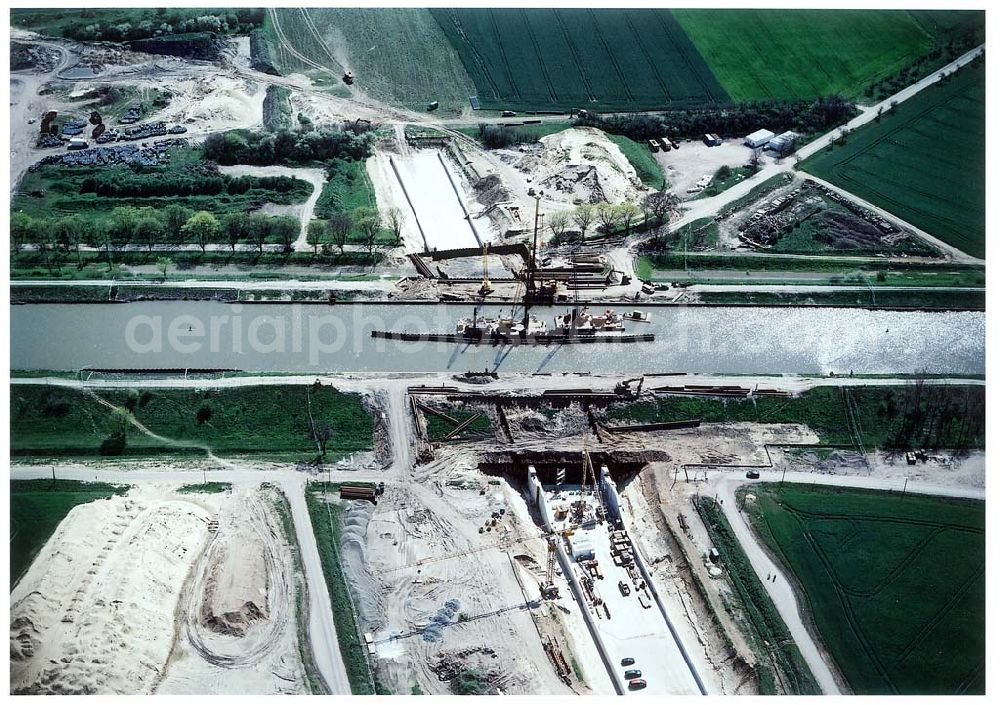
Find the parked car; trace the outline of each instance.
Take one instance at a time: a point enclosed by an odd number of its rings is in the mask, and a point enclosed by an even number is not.
[[[514,117],[516,116],[516,112],[511,110],[505,110],[503,111],[502,112],[502,117],[508,118],[509,117]]]
[[[631,657],[626,657],[621,660],[621,666],[629,666],[634,665],[635,661],[635,659]]]
[[[638,678],[629,681],[628,686],[629,690],[637,690],[645,688],[647,684],[645,680]]]
[[[759,479],[760,475],[759,471],[753,470],[748,470],[746,473],[746,478],[751,479]]]
[[[625,680],[631,680],[641,678],[642,674],[640,669],[632,669],[625,672]]]

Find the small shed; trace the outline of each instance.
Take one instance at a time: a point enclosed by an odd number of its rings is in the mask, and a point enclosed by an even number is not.
[[[761,129],[752,133],[745,138],[745,145],[751,148],[757,148],[766,145],[776,136],[771,130]]]

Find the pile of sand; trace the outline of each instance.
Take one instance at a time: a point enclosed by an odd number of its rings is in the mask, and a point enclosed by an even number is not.
[[[25,576],[11,593],[11,693],[129,693],[149,693],[166,666],[175,635],[175,612],[181,590],[193,562],[207,536],[208,511],[191,503],[161,500],[134,491],[127,496],[93,502],[73,508],[44,547]]]
[[[637,176],[634,168],[619,148],[600,129],[580,127],[568,129],[542,138],[538,144],[521,146],[515,150],[503,150],[502,157],[544,192],[545,200],[565,206],[582,203],[638,201],[645,190]]]

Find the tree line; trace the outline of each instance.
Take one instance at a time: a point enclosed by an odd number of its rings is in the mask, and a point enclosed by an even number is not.
[[[274,133],[245,130],[235,130],[209,135],[203,145],[203,157],[224,165],[240,164],[263,165],[281,164],[298,165],[338,158],[361,160],[370,156],[372,139],[370,133],[330,128],[316,128],[305,131],[280,130]]]
[[[810,100],[786,101],[773,100],[745,102],[723,108],[696,108],[675,110],[654,114],[619,114],[603,116],[589,112],[576,118],[575,125],[596,127],[612,134],[620,134],[639,142],[659,137],[684,138],[696,139],[707,133],[717,134],[724,138],[741,137],[763,127],[778,133],[790,130],[805,134],[822,133],[848,121],[858,112],[852,102],[840,96],[833,95]]]
[[[296,194],[306,198],[312,189],[311,185],[300,179],[287,176],[267,176],[263,177],[245,176],[234,177],[222,174],[188,174],[180,173],[158,174],[137,174],[133,172],[117,172],[113,174],[104,173],[84,178],[79,189],[81,194],[92,193],[98,196],[109,198],[187,196],[243,195],[251,191],[260,191],[262,199],[272,194]]]
[[[196,32],[211,32],[225,34],[247,34],[263,23],[265,11],[260,8],[234,8],[228,12],[206,13],[197,15],[158,8],[155,12],[138,21],[102,22],[87,23],[79,22],[68,23],[62,30],[65,37],[81,41],[109,41],[113,42],[128,41]],[[86,17],[86,11],[80,15]]]
[[[172,203],[164,209],[126,206],[114,208],[106,219],[94,219],[75,214],[55,219],[36,218],[24,213],[12,213],[9,230],[12,251],[18,255],[27,244],[37,246],[50,264],[49,258],[60,252],[76,252],[78,263],[82,266],[81,246],[105,249],[109,259],[114,249],[129,246],[145,247],[151,252],[155,245],[198,245],[204,252],[209,244],[227,244],[234,252],[238,245],[249,244],[262,251],[265,244],[277,242],[288,252],[301,230],[298,219],[288,216],[269,216],[258,213],[236,213],[218,216],[206,211],[197,211]]]

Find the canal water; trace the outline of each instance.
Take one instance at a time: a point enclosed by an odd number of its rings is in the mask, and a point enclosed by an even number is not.
[[[357,372],[459,372],[487,370],[511,373],[653,373],[676,372],[727,373],[914,373],[985,374],[985,315],[981,312],[909,312],[827,308],[637,307],[650,315],[650,323],[627,323],[626,332],[654,332],[656,342],[632,344],[497,347],[442,343],[389,341],[371,338],[371,330],[453,332],[457,318],[472,315],[472,307],[429,303],[405,305],[229,304],[214,302],[161,301],[123,304],[27,305],[11,306],[11,370],[74,370],[82,368],[231,368],[243,370],[330,373]],[[532,311],[548,324],[567,307],[536,307]],[[480,308],[482,315],[497,316],[502,307],[490,304]]]

